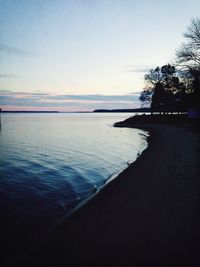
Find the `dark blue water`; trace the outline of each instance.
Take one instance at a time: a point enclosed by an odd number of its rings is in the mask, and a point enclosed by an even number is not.
[[[142,130],[121,128],[114,128],[112,123],[127,118],[131,114],[2,114],[2,127],[0,133],[0,205],[2,238],[6,249],[15,249],[23,251],[24,245],[28,243],[30,247],[41,239],[64,217],[75,209],[81,203],[96,193],[108,180],[113,175],[126,167],[128,163],[133,161],[137,158],[137,154],[147,147],[147,143]]]

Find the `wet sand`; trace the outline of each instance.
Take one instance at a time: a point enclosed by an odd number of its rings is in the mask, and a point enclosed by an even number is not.
[[[90,201],[64,221],[51,235],[45,245],[26,262],[25,266],[101,266],[112,265],[129,266],[200,266],[199,250],[200,246],[200,179],[199,171],[200,137],[199,132],[192,131],[189,126],[149,125],[139,126],[150,131],[149,146],[136,161],[132,164]],[[137,125],[125,125],[133,127]]]

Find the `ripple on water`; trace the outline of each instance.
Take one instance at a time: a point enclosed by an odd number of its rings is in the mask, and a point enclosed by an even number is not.
[[[74,210],[78,205],[93,195],[105,184],[107,179],[115,173],[127,166],[127,162],[134,161],[137,157],[137,153],[146,147],[146,140],[139,134],[144,132],[136,129],[121,129],[112,127],[114,122],[120,120],[119,115],[111,116],[90,114],[80,115],[55,114],[27,115],[20,114],[16,115],[5,115],[3,118],[4,124],[0,133],[0,173],[1,177],[0,182],[0,211],[2,216],[1,225],[3,224],[6,233],[11,232],[10,236],[16,236],[16,241],[23,237],[29,241],[42,235],[62,218],[67,214]],[[129,114],[123,114],[124,118],[129,116]]]

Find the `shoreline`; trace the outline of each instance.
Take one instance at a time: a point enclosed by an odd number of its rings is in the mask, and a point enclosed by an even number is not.
[[[151,134],[148,138],[148,146],[141,155],[104,188],[93,198],[63,222],[51,235],[43,247],[25,262],[30,266],[83,265],[103,266],[107,264],[121,265],[136,264],[143,266],[149,265],[168,266],[182,264],[182,266],[198,266],[200,262],[198,258],[198,244],[200,236],[200,217],[198,213],[200,205],[200,183],[198,179],[199,170],[197,159],[200,153],[199,133],[192,132],[190,129],[167,125],[131,125],[131,127],[148,130]],[[187,145],[191,149],[186,151]],[[184,138],[189,142],[186,144]],[[189,166],[190,171],[186,172]],[[186,147],[182,147],[184,143]]]
[[[127,127],[141,130],[145,131],[142,133],[138,133],[144,137],[147,144],[146,147],[144,147],[138,151],[137,156],[133,162],[132,160],[129,164],[129,161],[127,161],[127,165],[125,165],[120,169],[109,176],[101,186],[97,188],[96,189],[95,193],[92,194],[86,198],[81,200],[79,204],[77,204],[77,206],[63,217],[61,219],[58,223],[58,225],[62,224],[64,222],[74,213],[75,213],[81,208],[89,201],[90,201],[102,190],[111,182],[117,178],[123,171],[127,169],[127,167],[135,163],[136,161],[148,147],[149,145],[148,138],[150,137],[149,132],[146,128],[138,127]],[[117,127],[115,126],[113,125],[113,127]]]

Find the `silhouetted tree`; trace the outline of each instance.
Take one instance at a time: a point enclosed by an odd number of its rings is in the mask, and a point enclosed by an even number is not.
[[[159,110],[164,111],[167,109],[172,108],[175,104],[175,94],[181,89],[181,85],[175,67],[169,64],[168,64],[161,67],[158,67],[154,69],[151,69],[148,74],[145,75],[146,88],[143,90],[140,96],[140,100],[143,102],[149,102],[151,106],[151,108]]]
[[[187,103],[187,107],[190,108],[199,108],[200,106],[200,68],[194,67],[193,68],[188,66],[188,69],[184,71],[183,70],[184,76],[184,78],[183,78],[185,86],[185,90],[187,98],[186,97]]]
[[[178,63],[181,64],[192,67],[198,67],[199,69],[200,63],[200,18],[195,18],[197,19],[192,19],[190,26],[189,26],[184,34],[186,41],[185,43],[182,43],[181,47],[177,50],[176,54]]]
[[[140,95],[139,100],[145,105],[151,105],[152,99],[152,91],[149,89],[147,88],[143,90]]]
[[[199,108],[200,96],[200,18],[197,18],[192,20],[190,26],[189,26],[184,34],[184,36],[186,40],[177,51],[176,54],[177,58],[177,62],[182,71],[182,78],[186,88],[186,96],[188,97],[185,97],[187,104],[188,108],[191,107],[195,107]]]
[[[159,67],[150,70],[148,74],[145,75],[145,79],[146,85],[139,98],[143,103],[150,105],[153,110],[158,110],[162,111],[175,109],[181,111],[185,111],[190,108],[200,108],[200,18],[192,19],[191,24],[187,28],[186,32],[184,33],[185,41],[176,52],[176,56],[177,68],[169,64]]]

